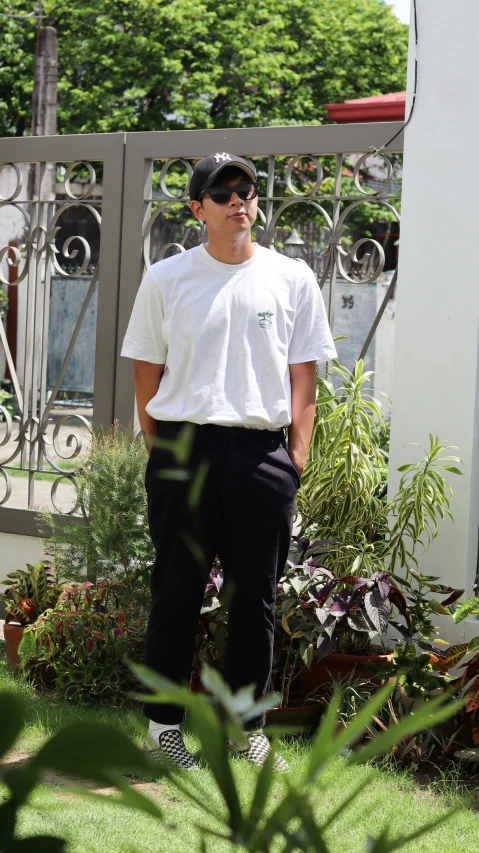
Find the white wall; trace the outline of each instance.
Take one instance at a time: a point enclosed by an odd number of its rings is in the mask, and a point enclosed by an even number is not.
[[[25,225],[25,218],[19,209],[12,204],[10,205],[1,205],[0,210],[0,249],[8,245],[11,240],[15,240],[21,242],[24,238],[23,226]],[[12,167],[7,167],[0,172],[0,195],[4,198],[10,197],[15,191],[17,184],[17,179]],[[19,322],[17,341],[17,375],[22,382],[23,372],[25,337],[24,323]],[[18,287],[18,318],[24,318],[26,311],[26,296],[27,290],[25,279]],[[23,164],[19,164],[22,175],[23,188],[20,194],[19,199],[25,199],[28,177],[28,168]],[[8,267],[5,257],[2,262],[3,277],[8,278]],[[0,373],[4,372],[3,348],[0,358]],[[17,204],[23,206],[22,202],[17,200]],[[16,275],[19,268],[14,268]]]
[[[44,558],[43,547],[43,540],[38,537],[10,534],[0,532],[0,581],[4,580],[7,573],[19,569],[24,569],[26,563],[34,564]],[[4,588],[0,583],[0,593]]]
[[[479,27],[479,4],[474,0],[453,4],[446,0],[417,0],[419,43],[419,78],[415,112],[405,135],[404,175],[398,288],[397,292],[391,447],[391,469],[418,456],[414,448],[402,448],[408,440],[427,445],[429,431],[459,446],[466,476],[447,475],[455,492],[451,508],[456,522],[443,524],[438,540],[420,562],[421,569],[471,593],[477,567],[479,510],[478,369],[479,289],[475,261],[479,220],[477,209],[479,173],[472,164],[479,134],[479,96],[477,58],[477,34]],[[467,624],[447,639],[459,639],[464,631],[479,633]],[[390,475],[390,491],[396,491],[399,473]],[[408,93],[411,101],[413,65],[410,60]]]
[[[391,413],[391,405],[385,395],[392,399],[392,390],[393,376],[395,330],[396,300],[394,296],[388,303],[375,334],[375,345],[374,374],[372,382],[376,396],[382,403],[384,417]],[[391,273],[384,274],[378,280],[376,288],[376,314],[379,310],[391,282],[392,270]],[[376,392],[383,392],[382,395]]]

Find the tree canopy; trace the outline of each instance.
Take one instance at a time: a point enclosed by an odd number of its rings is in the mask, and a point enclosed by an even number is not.
[[[399,90],[405,88],[408,30],[380,0],[225,0],[221,3],[211,0],[44,0],[45,23],[57,28],[59,48],[58,133],[252,126],[287,123],[319,123],[327,118],[324,104]],[[0,135],[22,135],[30,129],[36,23],[35,18],[0,17]],[[25,15],[35,10],[33,0],[4,0],[2,14]]]

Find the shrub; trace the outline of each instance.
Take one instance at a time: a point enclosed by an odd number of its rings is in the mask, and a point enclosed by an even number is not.
[[[95,432],[88,462],[77,474],[79,503],[84,517],[84,523],[73,517],[64,517],[61,522],[48,510],[41,513],[41,531],[45,537],[45,547],[58,573],[79,583],[86,579],[94,583],[102,580],[117,579],[124,585],[128,599],[142,617],[148,605],[150,567],[155,557],[148,530],[146,495],[144,481],[147,453],[142,441],[134,437],[131,431],[115,425],[111,430]]]
[[[122,704],[133,685],[131,672],[124,663],[125,655],[133,660],[142,661],[144,656],[144,626],[135,619],[130,607],[122,606],[120,595],[125,589],[116,581],[100,582],[95,586],[88,581],[80,585],[64,584],[56,606],[47,610],[31,625],[26,628],[18,650],[22,668],[34,672],[41,665],[52,667],[55,674],[55,687],[60,697],[110,705]]]
[[[13,415],[15,408],[15,399],[13,395],[6,389],[1,387],[1,379],[0,381],[0,422],[3,422],[5,416],[4,411],[6,411],[9,416]],[[0,293],[2,292],[0,289]]]

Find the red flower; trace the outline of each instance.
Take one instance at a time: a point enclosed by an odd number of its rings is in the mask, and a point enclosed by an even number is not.
[[[114,631],[114,637],[116,638],[120,637],[123,633],[123,629],[121,628],[115,628]]]
[[[90,653],[94,648],[95,646],[94,640],[92,639],[88,639],[87,644],[87,648]]]

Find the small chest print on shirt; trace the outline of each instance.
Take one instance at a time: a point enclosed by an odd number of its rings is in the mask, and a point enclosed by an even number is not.
[[[271,318],[275,315],[270,311],[266,311],[262,312],[258,312],[258,317],[260,318],[259,323],[260,328],[266,329],[272,327],[272,323]]]

